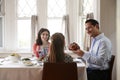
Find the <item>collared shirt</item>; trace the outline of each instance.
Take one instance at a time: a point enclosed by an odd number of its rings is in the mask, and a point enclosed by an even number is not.
[[[108,63],[111,57],[111,54],[112,46],[110,41],[106,36],[105,37],[103,33],[100,34],[94,38],[93,38],[90,50],[88,51],[90,52],[86,52],[83,56],[82,58],[86,60],[87,60],[88,64],[89,64],[88,67],[93,69],[97,69],[104,70],[109,68],[109,67]]]

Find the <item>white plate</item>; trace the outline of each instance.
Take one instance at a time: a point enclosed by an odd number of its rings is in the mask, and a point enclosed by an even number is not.
[[[77,63],[82,63],[82,60],[77,58],[74,58],[73,61]]]
[[[23,64],[27,66],[30,66],[35,65],[30,61],[23,61]]]

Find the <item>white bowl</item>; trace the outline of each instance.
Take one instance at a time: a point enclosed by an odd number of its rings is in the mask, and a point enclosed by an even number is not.
[[[9,56],[9,60],[13,62],[17,62],[21,59],[19,57],[13,56]]]

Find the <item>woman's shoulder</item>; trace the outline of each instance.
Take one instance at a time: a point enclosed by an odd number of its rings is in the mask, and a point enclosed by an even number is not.
[[[41,46],[36,43],[34,43],[33,46],[35,48],[41,48],[39,47]]]
[[[65,57],[69,57],[72,58],[72,56],[70,55],[65,53]]]
[[[72,56],[68,54],[70,53],[65,53],[65,56]]]
[[[35,46],[37,46],[37,43],[35,42],[32,44]]]
[[[65,62],[73,62],[73,58],[68,54],[65,53]]]

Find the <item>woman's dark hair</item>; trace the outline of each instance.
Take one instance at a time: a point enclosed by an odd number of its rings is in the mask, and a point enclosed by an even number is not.
[[[48,61],[52,63],[59,62],[64,62],[64,48],[65,42],[64,43],[65,39],[65,38],[63,34],[61,33],[56,33],[52,35],[51,40],[50,51]]]
[[[99,25],[98,21],[93,19],[89,19],[84,22],[86,23],[90,23],[94,26],[97,25]]]
[[[38,45],[42,45],[43,44],[40,36],[43,32],[47,31],[48,33],[48,39],[49,41],[50,34],[49,30],[45,28],[41,28],[38,33],[36,41],[37,46]]]

